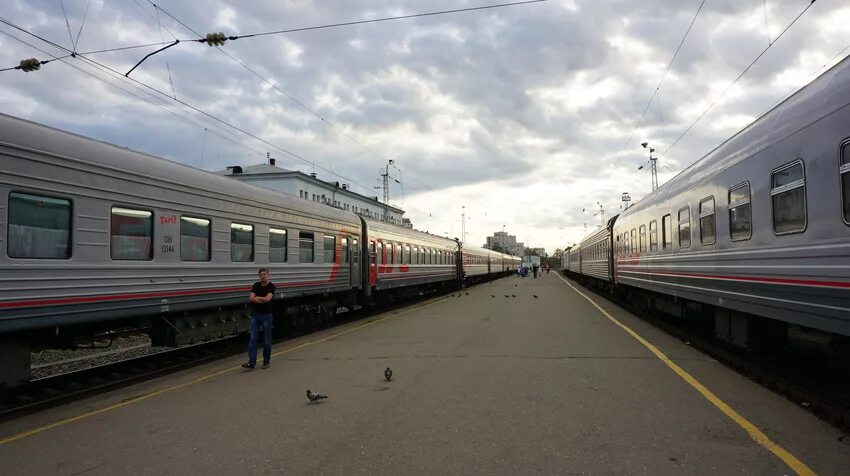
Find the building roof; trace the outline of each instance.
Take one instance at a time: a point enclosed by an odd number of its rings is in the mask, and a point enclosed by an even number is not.
[[[266,179],[297,178],[321,187],[332,189],[336,189],[336,192],[357,199],[375,203],[375,206],[384,207],[402,216],[406,212],[399,208],[379,201],[377,196],[370,197],[354,192],[350,190],[348,184],[343,184],[337,181],[332,182],[319,179],[312,174],[306,174],[300,171],[284,169],[268,163],[254,165],[245,165],[229,166],[224,170],[213,172],[218,175],[240,179],[238,178],[250,176],[253,179],[257,179],[262,180]]]

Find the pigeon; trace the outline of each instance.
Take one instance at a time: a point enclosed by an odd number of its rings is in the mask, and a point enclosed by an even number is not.
[[[517,283],[516,285],[515,283],[515,287],[518,287]]]
[[[496,296],[491,294],[491,298],[496,298],[494,297]]]
[[[469,292],[466,292],[465,295],[469,295]]]
[[[537,299],[538,299],[538,296],[537,295],[533,295],[534,298]]]
[[[506,298],[510,297],[508,295],[504,295],[505,299]]]
[[[514,294],[510,295],[514,298],[517,296]]]
[[[387,367],[384,372],[384,376],[387,381],[390,381],[392,377],[393,372],[392,371],[389,367]]]
[[[321,399],[325,399],[329,398],[327,396],[312,392],[309,388],[306,391],[306,395],[310,403],[314,403]]]

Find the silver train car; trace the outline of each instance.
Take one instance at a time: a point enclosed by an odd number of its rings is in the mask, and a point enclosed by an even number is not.
[[[579,274],[592,277],[606,282],[611,280],[612,276],[612,267],[610,258],[611,236],[611,231],[609,227],[605,226],[600,228],[582,240],[580,248],[580,263]]]
[[[612,275],[607,281],[621,290],[644,290],[650,306],[681,317],[687,314],[685,302],[698,303],[714,320],[715,334],[739,346],[748,346],[766,334],[786,339],[793,334],[819,332],[844,346],[850,333],[850,126],[850,60],[845,59],[639,202],[610,221],[608,228],[613,237],[610,251]]]
[[[366,238],[369,249],[369,265],[368,284],[375,291],[405,288],[418,290],[423,287],[457,280],[457,256],[459,245],[458,241],[404,228],[378,221],[365,219]]]
[[[489,278],[497,274],[508,274],[516,270],[520,262],[520,258],[509,255],[488,249],[468,244],[463,244],[460,252],[462,269],[460,270],[464,279],[470,282],[474,282],[482,280],[482,278]]]
[[[0,240],[5,240],[0,253],[0,340],[4,358],[0,371],[0,386],[29,381],[30,348],[72,345],[77,338],[120,327],[149,326],[153,345],[177,346],[246,332],[249,323],[246,297],[260,267],[268,268],[276,288],[274,307],[276,326],[284,330],[331,318],[339,307],[349,307],[442,287],[451,288],[462,285],[459,242],[380,222],[363,219],[357,214],[264,189],[148,155],[0,114]],[[494,268],[488,277],[497,277],[501,270]]]

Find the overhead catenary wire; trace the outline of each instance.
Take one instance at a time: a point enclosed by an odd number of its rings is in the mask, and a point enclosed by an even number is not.
[[[660,89],[666,77],[681,49],[703,7],[707,0],[702,0],[697,10],[672,57],[659,82],[644,108],[639,119],[623,147],[619,156],[615,164],[620,162],[628,146],[633,138],[635,133],[640,126],[649,108]]]
[[[723,98],[728,91],[746,74],[771,47],[809,10],[816,0],[810,0],[810,2],[779,34],[772,42],[759,53],[756,57],[735,79],[693,122],[685,129],[661,155],[665,155],[678,144],[683,137],[716,105],[719,100]]]
[[[322,121],[323,124],[326,124],[368,152],[384,161],[390,160],[388,158],[378,153],[364,144],[356,138],[346,132],[327,119],[310,108],[302,101],[280,87],[275,83],[261,75],[249,66],[232,55],[225,50],[217,46],[216,48],[223,54],[241,66],[249,72],[268,85],[291,100],[300,107]],[[200,33],[167,11],[158,6],[151,0],[145,0],[194,34],[200,36]],[[420,183],[428,189],[432,190],[434,189],[413,175],[409,175],[415,180]]]
[[[178,118],[189,123],[207,130],[207,127],[184,116],[182,116],[131,91],[81,68],[65,60],[72,55],[58,56],[48,61],[59,61],[72,68],[95,79],[118,89],[129,95]],[[261,156],[265,156],[264,152],[252,148],[216,131],[210,130],[213,134],[236,145],[251,151]],[[52,56],[51,54],[7,32],[0,30],[0,34],[3,34],[48,56]]]
[[[165,92],[159,89],[133,78],[126,78],[131,81],[154,92],[180,104],[221,124],[239,132],[280,151],[293,158],[313,166],[312,161],[258,136],[246,130],[228,122],[185,101],[177,98],[172,97]],[[4,19],[0,18],[0,22],[8,25],[22,32],[39,39],[61,50],[71,53],[68,49],[49,40],[43,38],[35,34]],[[77,53],[75,57],[79,58],[87,62],[95,65],[117,76],[124,77],[121,73],[111,68],[81,54]],[[325,171],[348,182],[356,185],[367,191],[371,189],[349,178],[338,173],[333,172],[321,166],[315,166]]]

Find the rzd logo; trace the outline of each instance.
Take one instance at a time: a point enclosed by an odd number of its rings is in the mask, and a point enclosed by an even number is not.
[[[162,225],[169,224],[176,224],[177,222],[177,217],[175,216],[161,216],[160,219]]]

